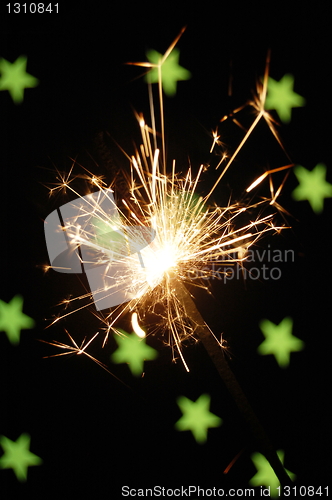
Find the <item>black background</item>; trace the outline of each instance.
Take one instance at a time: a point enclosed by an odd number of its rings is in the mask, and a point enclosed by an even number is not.
[[[37,339],[67,341],[64,327],[78,340],[97,331],[101,324],[89,311],[83,311],[45,330],[58,311],[57,303],[69,294],[80,295],[83,287],[77,277],[43,272],[41,267],[48,262],[42,220],[63,201],[62,197],[49,198],[46,186],[55,180],[56,169],[67,172],[74,161],[111,182],[115,165],[128,170],[130,164],[107,137],[112,137],[130,154],[140,136],[132,109],[148,114],[148,95],[141,68],[126,66],[125,62],[146,60],[145,51],[150,48],[164,52],[185,24],[187,28],[179,43],[181,65],[192,72],[192,80],[179,83],[176,97],[165,99],[165,120],[169,159],[176,158],[180,169],[210,162],[211,132],[226,113],[249,100],[257,78],[263,74],[268,49],[272,49],[270,75],[278,81],[286,72],[295,75],[295,91],[306,98],[307,106],[293,110],[291,124],[280,126],[280,135],[293,162],[311,170],[320,161],[328,165],[327,181],[332,182],[330,167],[330,63],[327,12],[311,8],[291,12],[265,4],[263,11],[235,1],[232,8],[219,2],[181,13],[180,7],[108,6],[95,2],[89,6],[59,4],[59,14],[9,14],[4,4],[1,8],[0,56],[12,62],[23,53],[28,57],[27,72],[40,79],[39,87],[25,90],[24,104],[14,105],[8,92],[0,92],[1,122],[1,260],[3,272],[0,298],[8,303],[15,294],[24,296],[24,312],[36,320],[36,328],[22,332],[20,346],[11,346],[4,332],[1,336],[1,402],[0,433],[15,441],[23,431],[31,434],[31,451],[43,459],[43,466],[29,468],[27,482],[20,484],[11,470],[0,470],[2,498],[47,497],[53,493],[65,497],[121,498],[121,485],[137,488],[158,486],[170,487],[194,485],[209,488],[245,488],[256,471],[249,457],[256,446],[203,347],[197,343],[184,351],[191,372],[187,374],[180,360],[174,365],[171,352],[157,336],[148,341],[160,352],[157,360],[145,364],[145,377],[134,379],[127,366],[110,364],[109,357],[116,345],[112,339],[104,351],[98,339],[89,352],[105,363],[122,383],[84,356],[43,358],[61,352]],[[214,332],[228,342],[230,365],[277,449],[285,450],[285,467],[297,474],[297,485],[327,486],[330,473],[329,415],[330,383],[330,293],[331,273],[329,264],[331,199],[325,200],[324,213],[315,215],[308,202],[295,202],[290,195],[298,183],[291,173],[279,201],[290,214],[286,221],[292,228],[260,242],[261,248],[294,249],[295,260],[282,265],[282,279],[212,284],[213,296],[197,295],[197,303]],[[245,147],[214,195],[219,204],[239,195],[266,168],[288,163],[263,124]],[[277,324],[286,316],[294,318],[294,334],[306,343],[305,351],[292,354],[289,368],[280,369],[273,356],[258,356],[257,347],[264,340],[258,325],[264,317]],[[203,393],[211,394],[211,411],[224,419],[221,428],[210,429],[207,444],[197,445],[190,432],[176,432],[174,425],[181,415],[175,399],[182,394],[195,401]],[[232,151],[244,134],[234,125],[225,123],[225,142]],[[240,116],[247,127],[252,119],[249,110]],[[226,476],[223,471],[239,452],[239,457]],[[230,73],[233,77],[232,98],[227,96]],[[217,175],[211,167],[206,182],[211,184]]]

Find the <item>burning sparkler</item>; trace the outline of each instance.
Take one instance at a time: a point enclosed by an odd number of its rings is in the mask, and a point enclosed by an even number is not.
[[[222,343],[217,340],[198,311],[190,294],[185,287],[189,284],[207,289],[206,280],[214,275],[214,264],[225,266],[242,265],[246,258],[246,253],[267,231],[278,232],[285,226],[275,226],[273,213],[263,214],[263,207],[280,208],[276,201],[285,179],[275,191],[270,174],[288,169],[290,165],[267,171],[248,187],[247,193],[269,177],[271,197],[247,204],[229,203],[225,208],[212,203],[212,194],[263,117],[281,146],[272,117],[264,108],[266,95],[269,64],[268,59],[263,82],[259,82],[254,99],[248,103],[256,111],[256,117],[228,162],[223,155],[216,168],[224,167],[206,196],[198,196],[200,181],[205,170],[202,164],[195,175],[190,167],[184,176],[180,174],[174,160],[169,172],[167,165],[164,134],[162,81],[162,66],[181,36],[182,31],[158,63],[134,63],[158,71],[158,83],[161,129],[159,135],[154,112],[153,95],[151,83],[149,87],[151,125],[147,124],[143,116],[137,115],[142,141],[134,156],[126,155],[130,164],[127,188],[129,196],[116,200],[113,195],[113,189],[87,171],[84,175],[98,191],[82,197],[73,187],[73,173],[61,177],[58,185],[50,190],[70,190],[78,196],[75,202],[68,203],[47,218],[45,228],[52,268],[60,272],[82,272],[82,265],[88,277],[95,306],[98,311],[109,309],[103,314],[94,312],[103,320],[105,331],[104,345],[111,331],[118,333],[117,324],[119,318],[130,312],[133,316],[134,330],[142,337],[145,332],[139,327],[150,312],[158,319],[156,327],[167,336],[167,342],[172,348],[174,358],[180,356],[185,368],[189,370],[182,349],[183,342],[193,337],[201,339],[236,401],[262,445],[263,450],[279,477],[285,477],[284,471],[248,403],[223,357]],[[69,352],[88,355],[86,349],[95,337],[79,347],[71,337],[74,347],[67,346]],[[237,221],[245,214],[251,214],[254,209],[260,214],[239,228]],[[219,140],[219,133],[217,129],[213,134],[212,152]],[[76,311],[65,312],[64,317]],[[55,342],[63,349],[66,345]]]

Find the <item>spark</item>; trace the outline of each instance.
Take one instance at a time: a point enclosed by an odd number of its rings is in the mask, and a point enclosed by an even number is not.
[[[76,342],[65,328],[65,331],[70,340],[73,345],[63,343],[58,341],[49,342],[39,338],[39,342],[43,342],[61,349],[65,350],[67,351],[43,357],[46,358],[57,357],[61,356],[74,355],[84,355],[94,362],[108,373],[114,377],[119,382],[125,386],[129,388],[126,384],[109,370],[105,364],[101,362],[96,358],[89,354],[86,350],[94,340],[99,334],[98,331],[90,340],[86,341],[86,336],[79,346]]]
[[[267,171],[255,180],[246,190],[246,192],[249,192],[263,181],[267,176],[276,172],[291,168],[292,166],[293,168],[294,164],[290,164],[285,166],[274,169]],[[272,186],[271,190],[271,194],[272,194],[273,188]],[[278,194],[280,191],[281,190],[278,190]]]
[[[83,354],[87,356],[91,359],[99,364],[99,361],[94,358],[86,352],[86,348],[92,343],[94,339],[98,336],[99,332],[97,332],[87,343],[85,337],[80,346],[79,346],[69,333],[65,330],[68,336],[72,343],[72,345],[69,345],[56,341],[49,343],[51,345],[56,345],[62,349],[66,349],[67,352],[55,354],[56,355],[46,356],[47,357],[55,357],[73,354],[79,355]],[[46,342],[41,339],[40,342]]]
[[[210,153],[212,153],[214,149],[215,145],[220,145],[221,143],[220,139],[220,135],[218,135],[218,129],[214,130],[216,131],[212,131],[213,142],[211,147],[210,149]]]

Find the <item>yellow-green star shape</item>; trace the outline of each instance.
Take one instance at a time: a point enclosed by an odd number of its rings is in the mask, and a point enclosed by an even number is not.
[[[150,63],[157,65],[161,65],[161,77],[163,89],[166,95],[173,96],[176,94],[177,86],[177,81],[183,80],[187,80],[191,77],[191,73],[186,69],[179,65],[179,57],[180,53],[178,49],[174,48],[167,58],[162,63],[163,55],[152,49],[147,52],[147,57]],[[153,67],[146,76],[147,83],[157,83],[159,80],[159,72],[157,67]]]
[[[258,452],[251,455],[251,458],[258,472],[253,476],[249,482],[250,485],[255,486],[263,486],[270,487],[270,493],[271,497],[279,497],[279,490],[277,488],[280,484],[280,482],[265,456]],[[278,450],[277,454],[282,464],[283,464],[284,460],[284,450]],[[286,469],[285,470],[293,482],[296,478],[296,475]]]
[[[23,298],[19,295],[15,295],[9,303],[0,300],[0,331],[5,331],[9,340],[13,345],[17,345],[20,341],[20,333],[22,329],[29,329],[33,328],[35,323],[34,320],[22,312],[23,304]]]
[[[139,376],[143,373],[144,365],[144,360],[153,360],[158,356],[158,352],[154,349],[146,344],[144,339],[138,337],[135,333],[129,334],[122,330],[119,330],[121,335],[114,336],[119,348],[111,356],[112,361],[116,363],[128,363],[131,371],[134,376]]]
[[[175,428],[180,431],[190,430],[192,432],[195,439],[198,443],[204,443],[207,439],[207,432],[208,428],[217,427],[222,424],[222,419],[209,411],[210,405],[210,396],[206,394],[203,394],[194,402],[184,396],[182,396],[177,399],[177,404],[184,415],[175,423]]]
[[[320,163],[311,171],[310,171],[299,165],[294,168],[294,172],[300,185],[295,188],[292,194],[296,201],[308,200],[314,212],[318,214],[323,212],[324,204],[324,199],[327,198],[332,197],[332,185],[326,181],[326,164]]]
[[[293,91],[294,83],[294,77],[290,74],[286,74],[279,82],[270,77],[268,78],[267,93],[265,104],[265,109],[268,110],[272,109],[276,110],[282,122],[287,123],[291,121],[291,112],[293,107],[301,107],[305,105],[305,99],[301,96]]]
[[[2,58],[0,60],[0,90],[8,90],[15,104],[19,104],[23,102],[24,98],[24,89],[36,87],[39,83],[38,79],[26,72],[27,57],[22,55],[18,57],[14,63],[12,63]]]
[[[292,335],[293,320],[287,316],[277,325],[266,319],[262,320],[260,323],[260,328],[265,337],[265,339],[262,344],[258,347],[258,352],[263,355],[273,354],[275,357],[280,367],[288,367],[290,360],[290,353],[302,350],[304,347],[304,342],[296,337]]]
[[[27,480],[27,475],[28,467],[42,464],[42,459],[29,451],[30,445],[30,436],[24,432],[17,440],[16,442],[11,440],[4,436],[0,436],[0,443],[3,449],[4,453],[0,459],[0,468],[5,469],[12,468],[18,480],[22,482]]]

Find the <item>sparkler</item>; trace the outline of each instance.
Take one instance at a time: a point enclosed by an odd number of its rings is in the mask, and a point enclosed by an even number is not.
[[[158,85],[161,134],[157,132],[152,86],[148,86],[151,112],[151,125],[147,124],[142,115],[136,115],[143,141],[132,157],[124,152],[130,164],[130,173],[127,177],[128,196],[114,200],[112,186],[108,187],[104,180],[86,171],[81,175],[100,193],[82,197],[73,187],[74,173],[59,177],[59,183],[50,190],[50,195],[57,190],[71,190],[78,198],[75,213],[65,218],[58,229],[59,234],[65,233],[69,254],[78,256],[87,271],[100,269],[102,286],[91,291],[98,312],[93,312],[103,321],[105,333],[104,346],[111,331],[121,334],[117,327],[118,319],[128,313],[132,314],[134,331],[142,338],[144,331],[139,327],[151,313],[158,318],[154,328],[167,335],[166,341],[173,351],[173,359],[179,356],[189,372],[183,351],[185,340],[200,338],[261,446],[262,450],[282,483],[288,483],[289,479],[225,359],[222,342],[217,339],[203,319],[186,287],[189,284],[208,290],[207,281],[214,273],[214,265],[227,266],[242,265],[246,258],[246,253],[267,231],[278,232],[285,226],[275,226],[273,213],[264,213],[265,208],[281,210],[277,200],[288,173],[275,191],[270,174],[291,168],[290,164],[265,172],[246,189],[248,193],[268,177],[270,181],[270,196],[248,204],[232,203],[222,207],[212,203],[212,195],[259,122],[263,118],[281,146],[271,115],[264,109],[269,65],[268,57],[263,83],[259,81],[254,99],[247,104],[255,110],[256,117],[228,162],[224,155],[215,168],[224,167],[206,196],[196,194],[205,169],[202,164],[195,176],[191,167],[181,176],[174,160],[168,173],[163,115],[162,66],[181,36],[182,31],[158,64],[148,63],[130,63],[149,68],[157,68],[159,76]],[[95,337],[80,347],[70,335],[74,347],[54,342],[63,349],[90,356],[86,349]],[[259,215],[239,228],[237,222],[244,214],[251,214],[254,209]],[[104,303],[117,300],[117,306],[103,315]],[[219,142],[218,128],[213,134],[212,152]],[[109,212],[103,204],[105,200],[113,208]],[[78,310],[63,313],[62,318]]]

